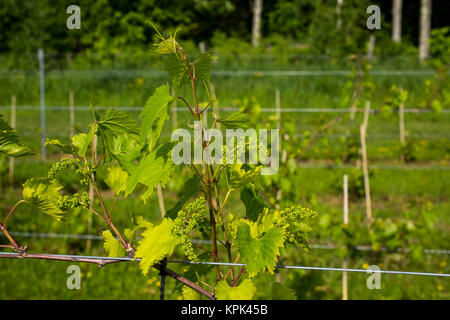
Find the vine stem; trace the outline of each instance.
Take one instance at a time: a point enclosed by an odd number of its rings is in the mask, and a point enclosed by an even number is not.
[[[4,221],[3,226],[6,227],[7,225],[8,220],[13,213],[16,209],[21,203],[25,203],[25,200],[21,200],[17,202],[11,209],[7,215]]]

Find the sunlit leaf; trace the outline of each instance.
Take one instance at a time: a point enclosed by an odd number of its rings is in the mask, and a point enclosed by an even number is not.
[[[105,179],[105,183],[113,190],[116,195],[118,195],[126,190],[128,177],[128,174],[123,170],[119,167],[115,166],[116,167],[110,167],[109,166],[107,175]]]
[[[135,255],[136,258],[141,258],[140,267],[144,275],[146,275],[151,267],[156,263],[160,261],[165,257],[172,254],[179,240],[174,233],[174,222],[170,219],[164,219],[159,225],[147,228],[142,234],[143,238],[139,243]]]
[[[59,192],[62,188],[55,180],[44,178],[31,178],[26,181],[23,185],[23,196],[25,201],[29,204],[35,206],[45,213],[54,217],[58,220],[64,220],[68,213],[60,209],[59,204],[63,197]]]
[[[140,144],[143,145],[146,141],[148,144],[148,150],[152,151],[158,140],[165,122],[168,117],[168,107],[173,98],[170,94],[170,86],[167,84],[157,88],[152,96],[147,101],[139,117],[142,119],[140,134]]]
[[[115,238],[109,230],[106,230],[102,232],[102,238],[104,239],[104,243],[103,246],[105,250],[109,257],[120,257],[124,256],[126,252],[119,240]]]
[[[219,300],[248,300],[252,299],[256,291],[256,288],[253,283],[250,279],[245,279],[239,286],[231,287],[228,284],[225,280],[219,282],[216,287],[215,293],[215,297]]]
[[[8,125],[2,114],[0,114],[0,153],[4,153],[12,157],[18,157],[31,155],[34,153],[28,148],[23,146],[19,141],[19,137],[14,129]]]
[[[259,237],[252,236],[249,225],[245,223],[240,223],[236,236],[236,244],[243,262],[246,263],[246,269],[250,277],[254,276],[259,272],[263,271],[267,268],[268,272],[272,274],[275,266],[276,266],[277,258],[284,243],[284,237],[283,232],[279,229],[274,227],[269,230]]]

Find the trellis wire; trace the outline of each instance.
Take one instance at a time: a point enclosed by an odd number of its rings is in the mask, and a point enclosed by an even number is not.
[[[352,74],[352,70],[218,70],[210,72],[212,76],[251,76],[255,77],[272,76],[292,77],[307,76],[348,76]],[[145,77],[161,77],[166,76],[167,72],[160,70],[68,70],[61,72],[51,72],[46,75],[46,78],[61,78],[61,74],[66,75],[72,78],[100,78],[105,77],[132,78],[140,76]],[[368,73],[374,76],[433,76],[437,72],[433,70],[373,70]],[[38,71],[34,70],[0,70],[0,78],[6,79],[14,77],[22,77],[26,75],[28,77],[38,77]]]
[[[14,232],[11,232],[11,235],[19,237],[34,238],[56,238],[67,239],[88,240],[86,239],[95,240],[104,240],[101,236],[97,235],[79,234],[69,234],[47,233]],[[346,248],[343,246],[338,246],[331,244],[311,244],[311,248],[316,249],[326,249],[330,250],[341,249]],[[450,250],[442,249],[423,249],[423,252],[428,254],[445,255],[450,255]],[[372,251],[374,250],[371,246],[357,245],[352,248],[357,251]],[[390,250],[381,247],[380,251],[404,252],[408,252],[412,249],[408,248],[397,248]],[[197,244],[211,244],[211,240],[194,239],[190,241]]]
[[[341,108],[319,107],[307,107],[300,106],[296,107],[288,107],[279,109],[281,113],[348,113],[353,111],[349,108]],[[105,110],[111,108],[133,112],[142,111],[143,107],[129,106],[96,106],[95,109],[100,110]],[[428,114],[432,113],[435,111],[416,108],[405,108],[403,113]],[[66,111],[70,110],[70,106],[46,106],[46,110]],[[16,106],[16,110],[39,110],[39,106],[23,105],[25,106]],[[90,106],[75,106],[76,111],[91,112]],[[239,108],[231,107],[220,107],[220,111],[232,112],[239,111]],[[274,108],[265,107],[261,108],[261,112],[274,113],[278,110]],[[190,111],[186,108],[178,107],[170,109],[182,112],[187,112]],[[9,110],[11,106],[0,106],[0,110]],[[440,111],[443,114],[450,114],[450,110],[445,109]],[[364,112],[364,110],[357,109],[353,112]],[[376,110],[371,110],[371,113],[380,113]],[[399,110],[393,110],[393,112],[399,112]]]
[[[358,269],[352,268],[317,267],[306,266],[278,265],[274,267],[278,269],[297,270],[329,271],[342,272],[373,273],[406,275],[427,276],[438,277],[450,277],[450,274],[438,273],[420,272],[385,270]],[[117,257],[91,256],[81,255],[45,254],[52,257],[57,257],[73,259],[111,260],[122,261],[141,261],[141,258]],[[182,260],[167,260],[167,264],[182,264],[205,265],[219,266],[242,267],[246,267],[246,264],[240,263],[212,262],[206,261],[208,262],[200,261],[198,262]],[[20,253],[8,252],[1,252],[0,256],[20,256]]]

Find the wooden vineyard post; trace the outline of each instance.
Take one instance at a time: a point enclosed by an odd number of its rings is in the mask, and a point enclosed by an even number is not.
[[[16,97],[14,94],[11,98],[11,126],[14,130],[16,126]],[[15,158],[13,157],[9,157],[9,183],[11,188],[13,188],[14,180],[14,168]]]
[[[348,212],[349,214],[348,205],[348,175],[344,175],[343,182],[343,221],[344,225],[348,225],[348,219],[349,221]],[[348,300],[348,291],[347,276],[347,272],[345,271],[343,272],[342,285],[342,300]],[[348,267],[348,262],[347,257],[345,257],[343,263],[343,267],[344,269]]]
[[[94,187],[92,183],[92,181],[89,186],[89,190],[88,194],[89,198],[89,205],[91,209],[93,209],[94,203]],[[92,213],[89,212],[88,216],[87,231],[89,235],[91,232],[93,222]],[[94,157],[96,160],[97,156],[97,137],[95,134],[93,143],[94,153]],[[86,248],[88,252],[91,248],[91,239],[87,239],[86,244]]]
[[[175,102],[172,108],[172,128],[175,129],[176,129],[177,125],[177,103],[175,98]],[[174,96],[175,96],[175,91],[173,87],[171,89],[171,95]]]
[[[364,182],[365,195],[367,219],[370,224],[372,217],[371,204],[370,187],[368,169],[367,157],[366,138],[368,121],[370,110],[370,101],[367,101],[366,104],[363,123],[360,128],[361,140],[362,167],[363,168]]]
[[[280,92],[278,88],[275,91],[275,105],[276,113],[277,125],[277,129],[280,130],[281,128],[281,113]],[[277,210],[279,207],[279,201],[280,201],[282,197],[282,193],[281,189],[278,189],[276,194],[277,206],[276,204]],[[283,150],[282,153],[282,163],[285,161],[284,152]]]
[[[70,129],[69,127],[70,133],[69,131],[70,137],[73,137],[75,134],[75,118],[74,99],[73,92],[71,89],[69,92],[69,109],[70,125]]]
[[[405,144],[405,133],[404,114],[404,104],[402,101],[399,107],[399,131],[400,141],[400,145],[402,149],[401,156],[401,161],[404,162],[405,160],[403,149],[403,148]]]
[[[158,199],[161,215],[162,218],[164,218],[166,213],[165,208],[163,195],[162,190],[162,188],[160,184],[158,184],[157,187],[157,193]]]

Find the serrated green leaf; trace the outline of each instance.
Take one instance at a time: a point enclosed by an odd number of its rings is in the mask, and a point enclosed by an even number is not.
[[[241,200],[244,204],[246,208],[246,217],[252,221],[256,221],[261,213],[264,209],[269,207],[265,200],[261,197],[253,184],[249,184],[248,186],[244,186],[241,191],[240,196]]]
[[[259,272],[264,271],[266,268],[272,274],[277,261],[277,257],[280,253],[280,248],[282,248],[284,243],[284,236],[282,231],[276,228],[272,228],[260,237],[253,237],[250,230],[250,226],[245,223],[241,223],[238,228],[235,240],[240,254],[244,263],[246,263],[246,269],[250,277],[254,276]]]
[[[23,146],[20,142],[19,137],[14,129],[7,123],[2,114],[0,114],[0,153],[4,153],[11,157],[15,157],[28,156],[34,153],[28,148]]]
[[[149,227],[142,234],[143,238],[139,243],[135,255],[136,258],[141,258],[140,267],[145,276],[148,272],[150,267],[154,264],[160,261],[165,257],[173,253],[174,250],[179,241],[179,240],[173,231],[175,225],[172,219],[164,219],[160,224],[154,227]]]
[[[109,166],[107,175],[105,179],[105,183],[113,190],[116,195],[118,195],[126,190],[127,186],[128,174],[123,170],[119,167],[110,167]]]
[[[172,54],[167,57],[165,61],[164,68],[168,73],[169,78],[174,87],[187,87],[192,86],[192,82],[189,76],[189,71],[188,67],[183,59],[179,55],[175,54]],[[195,79],[196,83],[201,83],[204,81],[209,82],[210,78],[211,62],[215,58],[208,53],[201,53],[197,59],[191,64],[191,68],[193,73],[195,72]]]
[[[136,167],[135,161],[140,157],[141,153],[141,149],[137,140],[136,136],[126,135],[121,135],[114,137],[111,152],[112,157],[117,160],[119,164],[126,172],[130,174]]]
[[[246,185],[250,183],[256,179],[260,173],[262,166],[251,167],[247,166],[249,165],[237,164],[226,165],[225,171],[227,183],[230,190],[234,190]]]
[[[168,143],[160,146],[140,161],[139,166],[132,171],[127,183],[126,196],[133,192],[137,184],[140,183],[147,186],[147,191],[140,197],[145,201],[150,197],[155,187],[160,183],[163,188],[170,179],[171,174],[173,170],[173,163],[170,157],[170,153],[173,145]]]
[[[103,246],[105,250],[108,255],[108,257],[121,257],[125,255],[125,250],[118,239],[114,238],[110,230],[106,230],[102,232],[102,238],[104,239],[104,243]]]
[[[54,180],[43,178],[31,178],[26,181],[23,185],[23,196],[25,201],[29,204],[35,206],[45,213],[54,217],[59,221],[64,220],[68,213],[68,212],[61,210],[58,204],[62,199],[62,195],[58,192],[63,188]]]
[[[76,151],[72,145],[63,144],[60,140],[56,139],[47,139],[45,143],[46,146],[50,146],[49,145],[57,147],[60,150],[64,153],[67,154],[75,154],[76,152]]]
[[[137,137],[139,132],[137,123],[131,118],[129,114],[113,109],[108,109],[105,114],[104,119],[97,122],[98,128],[98,133],[102,139],[105,148],[107,152],[111,151],[114,140],[115,137],[123,135],[129,135]]]
[[[219,282],[216,287],[215,293],[215,297],[219,300],[248,300],[252,299],[256,291],[256,288],[253,283],[250,279],[245,279],[239,286],[231,287],[228,284],[225,280]]]
[[[168,107],[173,98],[170,94],[170,86],[167,84],[157,88],[152,96],[147,101],[139,117],[142,119],[140,134],[140,141],[141,147],[146,141],[148,144],[148,150],[152,151],[158,140],[165,122],[169,116],[168,111]]]
[[[177,215],[184,205],[189,199],[200,191],[200,181],[199,176],[195,175],[189,179],[185,184],[183,190],[183,194],[182,196],[174,206],[174,207],[167,211],[166,216],[170,218],[176,218]]]
[[[247,128],[249,124],[249,120],[248,115],[240,112],[234,112],[230,114],[230,115],[223,119],[216,119],[216,121],[221,123],[222,124],[228,129],[245,129]]]
[[[84,157],[86,154],[92,139],[92,134],[81,133],[72,137],[72,144],[77,150],[77,154],[80,156]]]

